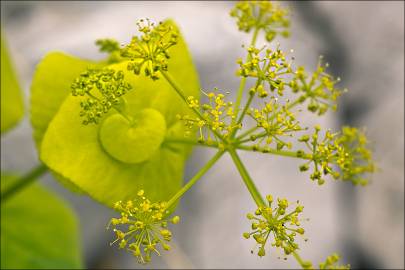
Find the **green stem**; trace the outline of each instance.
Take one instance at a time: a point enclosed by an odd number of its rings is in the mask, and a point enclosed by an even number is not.
[[[267,136],[268,133],[267,132],[263,132],[257,135],[255,135],[255,139],[257,139]],[[239,139],[238,144],[243,144],[243,143],[251,141],[251,139],[249,138],[241,140],[240,141]]]
[[[252,146],[241,145],[238,143],[232,145],[235,149],[254,152],[267,153],[280,156],[296,158],[304,159],[308,160],[312,159],[312,155],[307,153],[303,155],[297,154],[297,151],[291,151],[279,150],[271,148],[260,148],[256,149]],[[183,138],[169,137],[165,137],[164,143],[184,144],[188,144],[196,146],[200,146],[219,149],[220,147],[217,142],[206,143],[208,142],[200,142],[193,139]]]
[[[201,146],[213,148],[219,148],[219,146],[217,142],[214,142],[208,143],[204,141],[205,142],[200,142],[193,139],[184,138],[166,137],[165,136],[164,143],[172,143],[189,144],[199,146]]]
[[[248,130],[244,132],[236,138],[236,142],[238,142],[239,143],[241,139],[242,139],[258,129],[260,127],[255,126],[253,127]]]
[[[164,71],[160,71],[161,73],[167,81],[181,98],[182,98],[184,102],[188,105],[189,103],[186,96],[184,94],[184,92],[183,92],[175,81],[170,74],[170,73]],[[199,118],[205,120],[205,118],[198,109],[194,108],[191,108],[197,115]],[[210,129],[220,140],[224,141],[224,139],[222,135],[217,132],[217,131],[210,128]]]
[[[5,201],[14,195],[18,192],[23,189],[36,180],[42,175],[46,173],[47,171],[47,167],[43,164],[40,165],[34,168],[26,174],[17,180],[11,185],[3,191],[1,193],[1,202]]]
[[[237,94],[237,98],[235,104],[234,110],[236,115],[238,115],[239,109],[240,104],[243,96],[244,88],[245,90],[246,79],[248,78],[242,76]],[[256,27],[251,41],[250,46],[254,46],[256,42],[260,28]],[[250,60],[249,53],[246,58],[246,62]]]
[[[112,106],[113,110],[114,109],[125,118],[126,118],[131,124],[133,120],[132,117],[131,117],[125,113],[122,109],[117,106]],[[87,92],[87,95],[92,98],[98,101],[98,102],[102,102],[101,101],[100,99],[89,92]],[[124,97],[121,98],[125,101]]]
[[[293,251],[292,253],[297,262],[298,262],[303,269],[313,269],[312,263],[308,261],[304,261],[299,255],[296,251]]]
[[[256,150],[255,151],[254,146],[251,146],[237,145],[236,148],[242,150],[253,151],[265,153],[268,153],[281,156],[297,158],[306,159],[312,159],[312,155],[310,154],[305,154],[302,156],[297,154],[297,151],[290,151],[280,150],[268,148],[260,148]]]
[[[299,98],[297,99],[292,103],[287,106],[288,111],[289,110],[302,102],[299,101]],[[278,114],[273,114],[273,115],[269,117],[268,121],[270,121],[274,119],[277,115]]]
[[[123,109],[117,106],[113,106],[114,109],[125,118],[126,118],[131,125],[133,124],[133,118],[126,113]],[[122,99],[124,99],[123,96]]]
[[[242,112],[242,113],[239,118],[237,122],[237,124],[240,124],[243,120],[244,117],[247,112],[252,101],[253,101],[254,95],[250,95],[250,96]]]
[[[254,93],[252,94],[250,94],[247,102],[246,103],[242,112],[241,115],[240,115],[236,125],[237,125],[241,124],[245,116],[245,115],[249,109],[251,102],[252,102],[255,95]],[[236,135],[238,131],[238,129],[235,129],[230,136],[232,140]],[[257,79],[259,80],[256,83],[255,90],[257,91],[258,86],[261,84],[261,79]]]
[[[169,73],[164,71],[160,71],[163,76],[166,80],[172,87],[176,92],[183,100],[187,105],[188,103],[187,97],[184,94],[183,92],[175,81]],[[196,113],[196,114],[202,118],[203,118],[198,110],[194,108],[191,109]]]
[[[210,160],[195,174],[193,178],[189,180],[189,182],[185,185],[168,201],[167,208],[169,208],[186,192],[207,172],[219,159],[224,153],[224,151],[218,151],[214,156],[211,160]]]
[[[250,141],[250,139],[240,140],[242,139],[248,135],[252,132],[256,130],[259,127],[252,127],[252,128],[245,132],[239,136],[237,137],[237,141],[239,144]],[[301,103],[298,98],[297,100],[287,106],[287,109],[290,109]],[[268,134],[265,132],[263,132],[257,135],[256,134],[256,139],[266,136]],[[269,121],[273,120],[276,115],[275,113],[274,115],[269,118],[268,121]]]
[[[266,205],[264,200],[258,190],[253,181],[249,175],[244,165],[240,159],[234,148],[229,148],[228,151],[244,182],[251,195],[258,207],[264,206]]]

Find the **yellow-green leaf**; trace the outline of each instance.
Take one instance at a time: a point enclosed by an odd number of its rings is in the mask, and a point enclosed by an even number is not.
[[[30,101],[31,105],[30,114],[34,139],[38,149],[40,149],[40,145],[44,134],[50,122],[67,96],[70,95],[71,90],[70,85],[76,77],[88,67],[94,67],[102,65],[93,61],[80,59],[61,52],[53,52],[46,55],[38,65],[36,68],[31,87],[31,97]]]
[[[132,199],[140,189],[144,189],[153,201],[167,200],[181,187],[185,162],[191,146],[181,145],[169,145],[163,142],[155,152],[155,147],[146,147],[154,150],[153,154],[147,155],[148,159],[139,163],[131,164],[113,156],[118,151],[111,151],[111,144],[114,134],[108,133],[107,147],[100,142],[100,128],[106,123],[102,122],[98,125],[83,125],[79,115],[81,97],[68,96],[49,125],[42,143],[40,158],[47,166],[70,181],[97,200],[109,206],[120,200]],[[127,114],[134,118],[144,109],[154,109],[163,116],[166,125],[167,135],[180,137],[184,136],[185,130],[184,125],[176,119],[176,115],[190,112],[188,107],[164,78],[154,81],[142,75],[137,76],[126,69],[127,62],[107,66],[108,68],[124,71],[125,80],[132,85],[133,89],[125,95]],[[199,97],[199,84],[197,74],[184,41],[180,38],[178,44],[170,50],[169,71],[183,89],[185,95]],[[104,119],[117,112],[111,109]],[[130,143],[120,146],[128,149],[127,145],[135,145]],[[125,151],[140,151],[140,149],[129,149]],[[120,137],[120,141],[126,141]]]
[[[1,132],[2,134],[16,125],[20,120],[23,116],[24,112],[24,105],[21,90],[7,49],[3,36],[1,36],[1,103]]]
[[[49,191],[37,184],[33,184],[13,196],[1,204],[1,269],[62,269],[82,268],[78,231],[78,226],[75,215],[72,211],[64,202]],[[1,174],[1,181],[2,188],[17,178],[11,175]]]

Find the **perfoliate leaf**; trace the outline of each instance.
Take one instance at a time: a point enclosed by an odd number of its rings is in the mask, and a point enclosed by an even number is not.
[[[36,68],[31,87],[31,110],[30,114],[34,140],[39,152],[43,136],[50,122],[67,96],[69,96],[71,92],[70,86],[72,82],[78,75],[89,67],[95,67],[103,65],[92,61],[84,60],[59,52],[53,52],[46,55]],[[81,192],[81,190],[71,182],[58,174],[52,171],[52,174],[67,188],[74,192]]]
[[[77,223],[76,218],[72,210],[67,207],[64,202],[50,192],[36,184],[33,184],[13,196],[1,204],[1,269],[64,269],[81,268],[80,248],[79,244]],[[15,180],[15,176],[1,174],[1,181],[2,189],[6,185]]]
[[[6,131],[15,126],[23,116],[24,112],[24,107],[22,95],[21,90],[18,83],[17,78],[12,65],[5,42],[2,35],[1,40],[1,106],[1,132],[2,134]]]
[[[83,125],[80,115],[80,103],[85,97],[68,96],[49,125],[42,142],[40,158],[47,166],[70,181],[97,200],[109,206],[120,200],[132,199],[140,189],[145,190],[153,201],[168,200],[180,188],[182,181],[185,161],[190,149],[189,145],[168,145],[163,141],[162,145],[158,139],[154,139],[151,144],[160,143],[158,148],[153,147],[133,148],[133,144],[121,137],[122,126],[116,130],[117,142],[126,141],[121,147],[133,154],[130,159],[119,157],[111,146],[114,135],[114,130],[107,130],[108,138],[100,138],[100,131],[108,122],[110,116],[117,113],[114,109],[104,115],[101,123],[97,125]],[[164,78],[154,81],[143,75],[136,76],[132,72],[127,70],[127,62],[107,66],[108,68],[124,72],[125,80],[132,85],[132,90],[125,95],[126,103],[126,114],[136,119],[142,111],[152,109],[163,117],[166,127],[166,134],[180,137],[184,136],[184,125],[176,119],[176,115],[190,112],[189,109]],[[169,71],[183,89],[185,95],[199,98],[199,82],[190,56],[183,40],[181,38],[178,44],[170,50]],[[149,123],[144,118],[147,129],[162,128],[153,119],[161,119],[154,114]],[[137,152],[144,157],[140,160],[131,159]],[[146,148],[154,153],[144,153]]]

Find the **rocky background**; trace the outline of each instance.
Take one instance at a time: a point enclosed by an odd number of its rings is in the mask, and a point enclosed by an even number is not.
[[[240,152],[262,193],[299,200],[305,205],[305,216],[311,219],[305,226],[309,242],[301,245],[302,256],[317,262],[323,261],[330,253],[337,251],[355,268],[404,268],[404,2],[343,2],[283,2],[292,9],[292,38],[277,40],[285,50],[294,49],[296,63],[314,69],[321,53],[330,64],[332,73],[342,78],[342,84],[351,91],[342,98],[339,112],[318,118],[308,113],[304,122],[337,129],[342,123],[361,127],[366,126],[381,171],[375,174],[371,185],[364,188],[354,187],[350,184],[330,181],[321,187],[310,182],[308,176],[298,172],[298,162],[290,159]],[[107,2],[48,2],[44,1],[16,2],[1,1],[1,25],[8,42],[28,105],[30,83],[36,65],[48,51],[59,50],[81,57],[99,59],[103,57],[94,45],[96,38],[111,37],[126,43],[136,31],[135,20],[147,17],[157,21],[171,16],[180,25],[199,72],[202,89],[217,87],[234,93],[239,80],[233,75],[237,67],[235,60],[244,54],[241,44],[247,44],[250,39],[248,35],[238,32],[233,19],[228,14],[233,2]],[[184,198],[178,211],[183,220],[174,230],[175,249],[160,259],[155,259],[151,267],[156,268],[297,268],[298,264],[291,258],[286,262],[278,260],[276,250],[270,250],[270,255],[261,259],[249,253],[254,242],[242,239],[241,234],[250,226],[244,215],[254,209],[254,204],[229,157],[225,156]],[[87,268],[139,268],[133,257],[109,246],[112,235],[104,229],[114,212],[86,197],[73,194],[63,188],[48,175],[41,181],[68,200],[79,216],[85,260]],[[1,170],[26,171],[38,164],[28,115],[18,127],[1,138]],[[213,154],[205,149],[195,149],[187,168],[187,179]]]

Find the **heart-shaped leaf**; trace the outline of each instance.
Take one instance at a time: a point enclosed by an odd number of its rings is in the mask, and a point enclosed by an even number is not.
[[[115,114],[105,119],[100,128],[99,136],[102,147],[113,157],[125,163],[139,163],[150,159],[150,158],[160,147],[166,134],[166,123],[162,114],[156,110],[152,109],[143,109],[131,122],[120,114]]]

